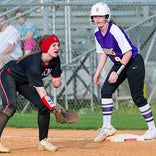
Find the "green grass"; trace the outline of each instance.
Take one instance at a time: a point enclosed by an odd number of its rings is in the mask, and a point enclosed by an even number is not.
[[[70,124],[58,124],[55,120],[55,118],[53,114],[51,114],[50,128],[63,129],[94,129],[98,128],[101,122],[101,116],[99,115],[92,115],[80,116],[80,120],[76,123]],[[7,125],[7,126],[11,127],[22,128],[36,128],[38,127],[37,122],[37,112],[33,112],[31,113],[24,113],[26,114],[17,113],[10,119]]]
[[[124,130],[125,129],[134,129],[132,130],[141,129],[147,129],[147,126],[137,107],[133,106],[124,105],[120,105],[118,110],[114,109],[113,111],[112,118],[112,124],[113,124],[115,128]],[[52,113],[51,115],[50,128],[63,129],[97,129],[101,127],[102,125],[102,117],[101,108],[98,109],[100,110],[93,111],[87,110],[86,115],[80,115],[80,120],[77,122],[73,124],[60,124],[56,123],[55,118]],[[24,114],[20,113],[17,112],[9,121],[7,124],[7,126],[11,127],[22,128],[37,128],[37,112],[25,113]],[[156,104],[152,104],[152,109],[155,120],[156,118]]]

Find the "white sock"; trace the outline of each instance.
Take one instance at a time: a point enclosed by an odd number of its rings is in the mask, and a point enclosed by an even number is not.
[[[102,106],[103,120],[103,124],[102,128],[107,127],[107,128],[111,128],[112,127],[111,123],[111,119],[113,106],[113,102],[112,98],[108,99],[104,99],[103,97],[102,102]]]
[[[153,116],[151,108],[149,104],[148,103],[144,106],[139,108],[140,111],[146,122],[148,126],[148,129],[151,129],[156,128],[155,125]]]

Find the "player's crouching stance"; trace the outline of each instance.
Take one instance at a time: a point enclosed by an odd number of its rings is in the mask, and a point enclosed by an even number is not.
[[[0,71],[0,92],[2,100],[2,109],[0,112],[0,137],[9,119],[13,116],[16,111],[17,105],[16,101],[17,99],[16,95],[17,91],[31,102],[38,110],[38,116],[39,138],[39,150],[44,150],[53,151],[57,150],[57,147],[50,143],[48,139],[48,131],[50,119],[50,113],[52,112],[56,117],[57,122],[64,123],[70,123],[74,122],[78,120],[78,114],[76,119],[72,120],[71,116],[72,111],[65,110],[56,106],[51,99],[47,93],[43,83],[43,78],[51,75],[52,79],[52,83],[55,88],[60,87],[62,83],[61,79],[61,75],[62,71],[61,69],[59,53],[60,49],[60,42],[57,36],[53,35],[45,35],[41,40],[40,44],[40,48],[41,52],[35,52],[26,56],[24,56],[17,61],[11,61],[4,66]],[[0,142],[0,152],[6,153],[10,151],[9,149],[5,147]],[[64,118],[67,113],[69,113],[69,117]],[[64,116],[61,115],[62,111]]]
[[[146,122],[148,126],[148,129],[142,137],[146,140],[156,138],[156,129],[153,117],[151,108],[146,99],[144,98],[143,93],[144,82],[145,72],[144,62],[142,57],[139,53],[138,49],[130,40],[122,28],[117,26],[111,19],[111,13],[110,9],[107,4],[103,3],[97,3],[92,6],[90,16],[92,23],[97,26],[94,33],[96,45],[96,52],[99,53],[99,62],[94,77],[94,84],[100,84],[100,79],[101,73],[106,63],[108,56],[114,64],[112,67],[102,87],[101,92],[102,111],[103,115],[103,124],[97,136],[94,140],[94,142],[101,142],[105,140],[109,136],[113,135],[117,130],[111,125],[111,121],[113,105],[112,95],[124,80],[127,78],[130,88],[132,98],[135,104],[139,109]]]

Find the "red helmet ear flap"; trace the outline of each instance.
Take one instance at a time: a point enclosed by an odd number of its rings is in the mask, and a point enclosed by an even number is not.
[[[60,42],[57,36],[53,35],[51,36],[50,36],[46,38],[42,41],[41,40],[40,47],[40,48],[43,53],[47,53],[51,45],[56,42],[60,43]]]

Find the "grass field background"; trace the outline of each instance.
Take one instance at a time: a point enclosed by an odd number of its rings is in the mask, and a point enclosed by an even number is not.
[[[124,130],[142,130],[147,129],[147,126],[143,118],[140,113],[140,112],[136,106],[122,105],[120,105],[118,110],[114,109],[113,108],[112,121],[113,126],[117,129]],[[50,128],[61,129],[85,129],[83,130],[92,129],[97,129],[101,127],[102,125],[102,115],[101,108],[96,109],[98,110],[91,111],[88,109],[89,110],[85,110],[85,114],[81,114],[80,112],[80,120],[77,122],[73,124],[58,124],[55,120],[55,118],[53,114],[51,114]],[[7,124],[8,127],[25,128],[37,128],[37,112],[35,111],[33,112],[26,113],[22,113],[16,112],[15,114],[9,121]],[[151,106],[153,113],[155,120],[156,118],[156,103],[152,103]]]

